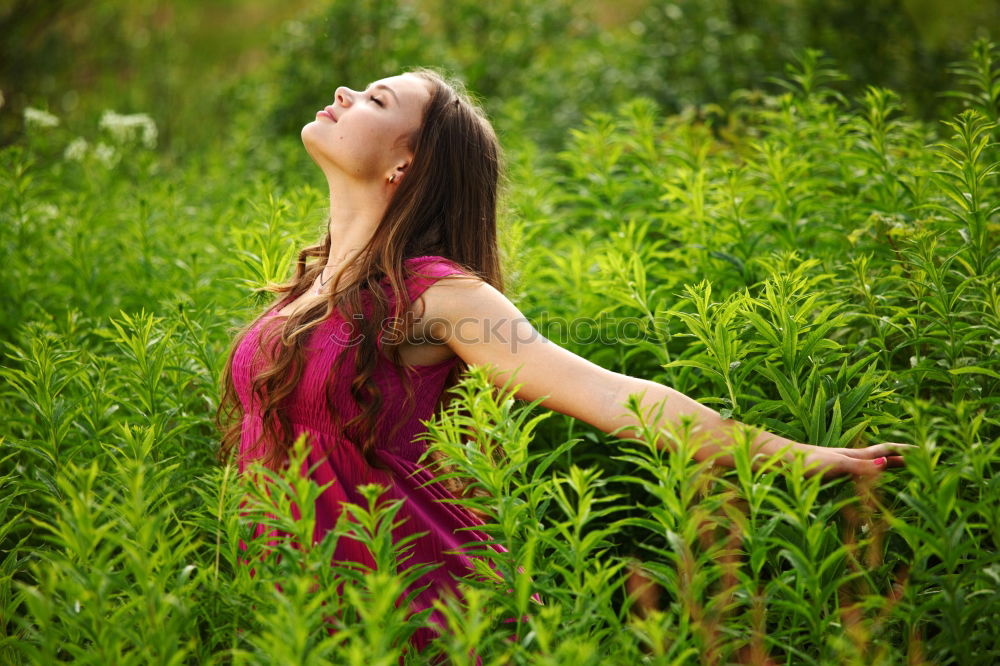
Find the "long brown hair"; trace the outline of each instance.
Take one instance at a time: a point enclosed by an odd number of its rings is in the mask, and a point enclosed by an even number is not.
[[[373,378],[379,354],[386,351],[402,381],[411,410],[414,402],[409,374],[403,371],[398,345],[406,339],[402,316],[412,304],[404,284],[405,258],[436,254],[452,261],[466,272],[503,291],[497,232],[497,204],[502,154],[495,134],[482,109],[473,102],[460,84],[449,81],[433,70],[422,68],[408,72],[428,80],[431,91],[419,129],[409,139],[413,158],[368,243],[354,259],[345,285],[335,284],[328,299],[289,315],[281,325],[273,319],[263,326],[259,353],[266,359],[265,369],[252,379],[252,392],[262,407],[263,430],[254,447],[265,441],[261,463],[273,469],[286,463],[294,432],[280,404],[293,391],[303,372],[304,348],[310,331],[335,311],[354,328],[351,337],[359,339],[353,372],[340,371],[347,354],[341,354],[327,376],[326,406],[337,427],[359,450],[371,466],[386,469],[375,456],[378,420],[383,397]],[[235,350],[266,310],[236,334],[221,380],[222,394],[215,421],[223,435],[218,457],[224,465],[238,447],[244,410],[232,382],[232,366]],[[286,295],[267,308],[305,293],[322,272],[332,247],[329,230],[321,242],[299,251],[294,277],[283,284],[268,286],[266,290]],[[346,423],[333,402],[334,378],[351,376],[350,393],[361,411]],[[447,379],[442,398],[467,366],[460,358]],[[396,298],[392,315],[382,281],[387,281]],[[372,305],[370,314],[364,317],[363,298]],[[381,338],[383,347],[380,353],[376,343]]]

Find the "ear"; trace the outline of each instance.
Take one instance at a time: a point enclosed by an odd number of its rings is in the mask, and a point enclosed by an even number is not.
[[[396,164],[389,177],[391,179],[390,182],[399,183],[405,174],[410,162],[406,160]]]

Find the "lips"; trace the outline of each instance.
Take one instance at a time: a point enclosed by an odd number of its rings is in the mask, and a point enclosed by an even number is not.
[[[328,106],[323,109],[323,111],[335,122],[337,122],[337,119],[333,112],[333,108],[332,106]]]

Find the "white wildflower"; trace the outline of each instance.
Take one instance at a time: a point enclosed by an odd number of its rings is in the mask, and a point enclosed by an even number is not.
[[[112,110],[106,110],[98,123],[101,128],[107,129],[117,143],[126,143],[134,139],[138,139],[146,147],[151,149],[155,147],[157,139],[157,128],[151,117],[146,114],[119,114]]]
[[[94,154],[102,163],[111,168],[117,162],[118,156],[113,147],[100,141],[94,149]]]
[[[23,114],[26,125],[44,128],[59,126],[59,119],[55,116],[43,110],[30,107],[25,107]]]
[[[89,145],[87,141],[82,137],[78,137],[69,143],[64,152],[63,156],[65,160],[81,161],[85,158]]]

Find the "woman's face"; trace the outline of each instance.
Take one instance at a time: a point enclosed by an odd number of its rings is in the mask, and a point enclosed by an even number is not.
[[[303,127],[301,137],[308,153],[326,174],[338,173],[354,180],[373,182],[384,181],[396,173],[395,183],[401,179],[413,155],[407,143],[419,126],[424,108],[430,97],[429,81],[409,73],[374,81],[365,91],[355,91],[342,86],[336,89],[334,103],[317,112],[316,119]]]

